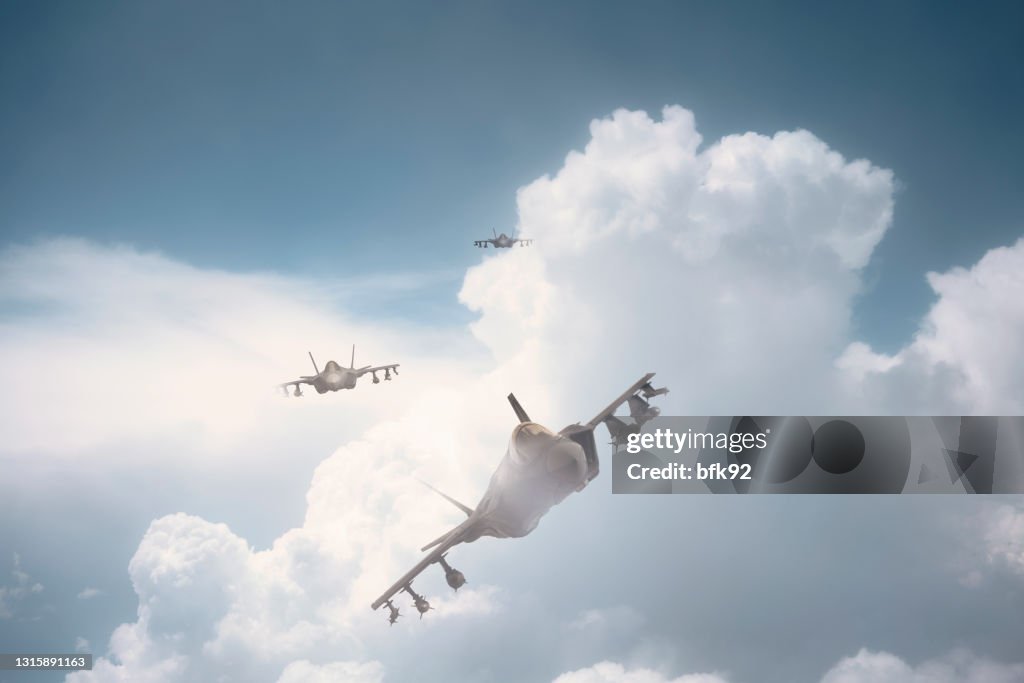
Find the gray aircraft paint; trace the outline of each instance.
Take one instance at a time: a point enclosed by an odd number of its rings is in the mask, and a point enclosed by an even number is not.
[[[320,371],[311,352],[308,352],[316,374],[312,376],[303,376],[296,380],[277,385],[287,397],[289,386],[294,387],[293,395],[299,397],[303,396],[300,385],[306,384],[311,386],[320,394],[346,389],[352,389],[356,386],[358,378],[367,373],[372,373],[374,384],[381,382],[376,373],[381,371],[385,373],[384,379],[390,382],[392,370],[397,377],[399,364],[392,364],[381,366],[365,366],[357,369],[354,364],[355,354],[355,347],[353,344],[350,367],[345,367],[332,360],[328,361],[323,371]]]
[[[429,603],[412,590],[412,581],[431,564],[442,564],[449,585],[457,590],[466,578],[443,559],[452,547],[488,536],[499,538],[522,537],[533,531],[547,512],[574,491],[581,491],[598,475],[599,469],[593,430],[611,418],[620,405],[630,401],[631,412],[636,412],[639,395],[648,398],[667,393],[668,389],[654,389],[650,382],[655,373],[647,373],[586,424],[574,423],[556,433],[532,421],[512,393],[508,398],[520,422],[513,430],[506,452],[492,476],[487,489],[473,510],[442,493],[454,505],[469,515],[465,521],[423,548],[434,549],[370,605],[374,610],[389,603],[393,596],[403,591],[409,594],[421,616],[430,609]]]

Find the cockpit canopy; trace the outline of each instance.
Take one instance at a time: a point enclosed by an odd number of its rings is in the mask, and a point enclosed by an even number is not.
[[[546,468],[550,471],[558,470],[567,467],[571,469],[582,467],[585,460],[582,448],[573,441],[551,431],[539,424],[531,422],[520,423],[514,431],[509,444],[509,458],[512,463],[521,466],[525,466],[540,458],[544,459]]]

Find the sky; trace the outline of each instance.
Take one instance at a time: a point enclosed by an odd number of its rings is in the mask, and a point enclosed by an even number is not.
[[[884,348],[893,351],[911,334],[931,294],[920,274],[979,258],[990,245],[1010,242],[1019,232],[1021,133],[1021,10],[1017,2],[989,3],[974,9],[955,2],[780,3],[644,2],[639,7],[577,3],[216,3],[187,2],[95,3],[14,1],[2,7],[0,87],[7,95],[0,126],[0,232],[8,242],[71,234],[153,248],[197,265],[322,274],[436,270],[439,296],[457,291],[460,272],[476,257],[449,245],[517,225],[514,189],[557,167],[566,153],[587,141],[585,123],[621,107],[651,111],[676,103],[693,110],[707,140],[744,131],[810,130],[850,158],[866,158],[895,172],[901,187],[894,229],[882,242],[870,271],[856,322]],[[428,315],[467,321],[449,297]]]
[[[418,475],[469,504],[481,493],[515,423],[503,397],[514,390],[534,418],[553,428],[588,418],[647,370],[673,391],[662,400],[663,414],[1020,414],[1024,407],[1024,228],[1021,223],[1023,11],[1015,4],[630,3],[138,3],[8,2],[0,16],[0,380],[6,389],[0,426],[0,642],[5,650],[90,651],[97,667],[67,681],[495,681],[688,683],[1024,681],[1024,507],[1017,497],[614,497],[605,477],[553,510],[530,537],[511,541],[483,540],[452,553],[471,583],[453,597],[435,575],[419,582],[437,610],[391,627],[366,605],[416,559],[416,549],[458,521],[455,511],[413,481]],[[305,351],[344,362],[355,343],[358,363],[402,363],[398,381],[287,401],[269,389],[308,370]],[[494,229],[535,239],[530,248],[482,253],[471,245]]]

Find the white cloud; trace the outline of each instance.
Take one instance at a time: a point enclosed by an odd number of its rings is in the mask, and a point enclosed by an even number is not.
[[[1006,502],[989,500],[986,495],[971,512],[955,522],[951,533],[957,538],[959,549],[949,563],[951,571],[955,573],[960,584],[968,589],[993,588],[1013,585],[1024,578],[1024,505],[1015,501]]]
[[[845,658],[828,671],[823,678],[822,683],[908,683],[914,679],[914,672],[911,667],[898,657],[884,652],[876,653],[861,649],[856,656]]]
[[[413,336],[396,323],[385,327],[341,314],[331,294],[337,283],[313,283],[266,274],[238,274],[194,268],[153,253],[142,253],[126,247],[105,248],[79,240],[63,239],[0,251],[0,381],[17,400],[7,403],[0,415],[0,429],[5,435],[5,452],[67,456],[124,451],[130,441],[133,458],[141,446],[171,440],[188,445],[164,457],[202,467],[209,454],[247,456],[253,441],[283,432],[292,436],[311,415],[355,425],[378,418],[412,394],[409,385],[443,376],[445,362],[417,363],[424,350],[439,344],[469,354],[458,339],[441,330],[419,328]],[[362,388],[357,401],[347,392],[287,406],[273,385],[310,372],[307,349],[322,363],[332,356],[347,363],[352,343],[357,346],[357,360],[403,363],[402,381]]]
[[[848,162],[807,131],[764,136],[751,133],[726,137],[702,151],[691,113],[669,106],[659,122],[640,112],[620,111],[590,126],[593,138],[582,153],[571,153],[560,171],[519,190],[520,231],[537,239],[533,247],[490,259],[469,271],[460,298],[482,316],[472,329],[505,366],[550,377],[552,386],[582,383],[580,395],[591,395],[608,382],[608,374],[586,371],[604,365],[617,381],[647,368],[691,389],[668,397],[679,411],[699,414],[770,413],[814,413],[825,396],[836,403],[833,363],[848,341],[851,301],[860,288],[860,269],[892,220],[893,174],[863,161]]]
[[[65,241],[7,255],[0,269],[0,284],[54,310],[4,323],[0,380],[25,393],[25,402],[0,427],[14,430],[13,447],[61,453],[117,440],[196,432],[199,452],[244,454],[269,432],[289,451],[312,448],[303,427],[313,420],[342,420],[352,428],[343,445],[317,467],[308,491],[306,518],[264,550],[256,550],[230,528],[181,513],[153,521],[130,564],[130,572],[139,600],[138,619],[117,629],[93,672],[69,676],[72,681],[292,680],[350,669],[370,680],[379,675],[364,642],[383,619],[369,613],[368,603],[413,561],[418,547],[458,520],[452,509],[409,479],[418,474],[461,499],[479,495],[507,437],[509,413],[501,398],[513,387],[536,419],[557,425],[587,416],[642,371],[655,370],[673,389],[665,411],[702,414],[820,414],[853,405],[859,392],[845,393],[853,375],[835,371],[836,360],[849,345],[850,311],[863,267],[892,220],[893,176],[865,161],[848,161],[806,131],[728,136],[702,150],[691,113],[671,106],[657,122],[641,112],[620,111],[591,125],[592,139],[583,152],[569,154],[562,169],[519,190],[520,232],[537,240],[532,247],[489,257],[467,272],[459,299],[480,316],[470,332],[494,357],[491,365],[480,364],[463,335],[380,327],[347,319],[323,303],[316,287],[270,276],[241,276],[192,269],[156,256]],[[337,397],[311,397],[300,419],[280,417],[297,408],[264,392],[267,377],[292,376],[306,346],[332,349],[351,339],[412,369],[376,400],[370,386],[340,412]],[[560,683],[603,681],[712,683],[724,680],[715,673],[668,679],[658,672],[607,663],[561,676]],[[864,347],[847,353],[845,364],[869,381],[898,367]],[[450,602],[466,619],[501,607],[497,595],[480,589]],[[61,367],[56,360],[74,369],[57,397],[39,382],[35,368]],[[999,379],[983,380],[999,363],[976,365],[975,390],[999,392]],[[932,282],[943,299],[962,295],[956,277]],[[123,392],[99,391],[114,379],[134,383]],[[409,634],[419,620],[402,620],[394,631]],[[925,345],[934,356],[958,346]],[[1002,296],[990,286],[971,293]]]
[[[672,678],[653,670],[641,668],[627,669],[620,664],[611,662],[601,662],[591,667],[574,671],[560,675],[553,683],[728,683],[724,677],[713,673],[704,673],[690,674]]]
[[[885,652],[873,652],[863,648],[854,656],[843,659],[824,675],[820,683],[1021,683],[1024,679],[1024,664],[1006,664],[979,657],[966,650],[954,651],[945,657],[926,661],[914,668],[898,657]]]
[[[867,376],[874,373],[884,373],[900,365],[900,358],[874,352],[869,345],[862,342],[852,342],[836,362],[836,367],[845,372],[859,383]]]
[[[68,680],[95,681],[131,679],[137,671],[169,682],[228,676],[229,680],[272,681],[289,662],[326,653],[360,662],[364,647],[358,634],[382,625],[381,614],[372,614],[367,606],[387,584],[413,561],[416,548],[456,521],[453,509],[409,477],[431,462],[436,474],[450,470],[473,472],[472,464],[459,466],[458,454],[487,452],[471,434],[455,425],[440,429],[452,406],[465,399],[441,388],[406,418],[377,425],[362,439],[348,444],[318,466],[309,490],[307,515],[303,526],[283,534],[268,550],[256,551],[227,527],[185,514],[172,515],[153,521],[130,564],[131,579],[139,599],[139,621],[121,626],[111,640],[109,656],[90,674]],[[434,602],[447,618],[466,618],[494,613],[502,604],[495,589],[483,585]],[[402,620],[396,628],[406,629],[417,620]],[[251,668],[239,667],[239,661],[253,662]]]
[[[98,596],[102,594],[102,591],[96,588],[92,587],[87,587],[80,591],[77,595],[78,599],[85,600],[91,599]]]
[[[484,616],[500,614],[503,606],[500,589],[494,586],[485,585],[478,588],[464,587],[453,595],[449,593],[427,596],[433,610],[431,618],[441,618],[475,616]]]
[[[1024,663],[1008,664],[977,656],[967,650],[956,650],[943,657],[926,661],[915,667],[891,653],[861,649],[856,655],[842,659],[820,679],[820,683],[1021,683],[1024,679]],[[563,674],[552,683],[727,683],[727,679],[718,673],[689,674],[673,678],[661,672],[643,668],[627,668],[620,664],[606,661],[587,668]]]
[[[864,343],[853,343],[839,361],[839,366],[857,380],[858,387],[877,411],[880,406],[898,413],[910,411],[932,414],[1019,414],[1024,411],[1024,394],[1019,390],[1024,382],[1024,365],[1018,361],[1024,335],[1024,242],[1023,238],[1011,246],[992,249],[976,264],[969,268],[956,267],[944,273],[929,273],[926,278],[938,298],[925,317],[913,342],[892,356],[875,353]]]
[[[89,653],[92,649],[90,644],[88,640],[83,637],[78,636],[75,641],[74,652]]]
[[[323,665],[315,665],[306,660],[302,660],[290,663],[276,683],[378,683],[383,680],[383,674],[381,666],[376,662],[366,663],[334,662]]]
[[[983,555],[989,565],[1005,570],[1016,576],[1024,577],[1024,506],[1007,504],[999,504],[986,507],[980,515],[981,540],[983,545]]]

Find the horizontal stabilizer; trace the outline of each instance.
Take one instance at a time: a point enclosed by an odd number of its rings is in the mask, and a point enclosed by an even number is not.
[[[454,531],[449,531],[429,543],[421,548],[421,551],[426,551],[444,542]]]
[[[427,483],[417,478],[419,482],[436,493],[444,498],[462,511],[468,516],[472,515],[473,509],[456,500]],[[435,544],[441,540],[440,538]]]

